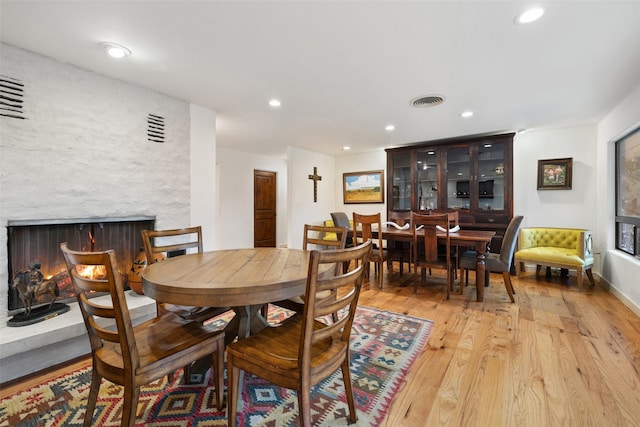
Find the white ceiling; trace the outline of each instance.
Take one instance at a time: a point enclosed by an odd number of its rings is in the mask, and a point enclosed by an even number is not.
[[[640,83],[640,1],[538,1],[547,11],[540,21],[527,25],[515,25],[513,19],[530,3],[515,1],[58,1],[0,1],[1,41],[215,110],[217,114],[217,145],[245,151],[283,155],[288,145],[339,156],[346,144],[356,153],[422,141],[472,134],[570,126],[598,121]],[[117,42],[131,48],[132,56],[118,61],[107,57],[97,43],[104,41]],[[443,95],[447,100],[440,106],[420,109],[409,106],[411,98],[431,94]],[[276,110],[267,105],[271,97],[281,98],[282,106]],[[476,113],[471,119],[463,119],[458,115],[468,108]],[[395,124],[396,131],[385,132],[386,124]]]

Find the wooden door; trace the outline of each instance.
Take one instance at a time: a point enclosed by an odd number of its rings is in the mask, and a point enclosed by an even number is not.
[[[254,170],[254,247],[276,247],[276,173],[267,171]]]

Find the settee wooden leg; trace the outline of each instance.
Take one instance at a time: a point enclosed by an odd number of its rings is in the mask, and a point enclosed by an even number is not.
[[[586,270],[586,273],[591,283],[590,287],[591,286],[592,288],[595,284],[595,281],[592,273],[592,269],[590,268]]]
[[[577,283],[579,288],[582,288],[583,286],[583,272],[581,269],[577,269],[576,276],[577,274]]]

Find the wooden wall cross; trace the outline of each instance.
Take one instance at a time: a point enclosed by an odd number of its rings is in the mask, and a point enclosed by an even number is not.
[[[317,167],[314,167],[314,171],[313,175],[308,175],[308,179],[310,179],[314,181],[314,203],[317,202],[317,181],[321,180],[323,178],[317,174]]]

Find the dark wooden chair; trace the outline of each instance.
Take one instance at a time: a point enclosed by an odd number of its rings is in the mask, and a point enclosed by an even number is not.
[[[414,294],[417,293],[418,279],[418,268],[421,268],[421,283],[424,284],[426,277],[426,269],[442,269],[446,270],[446,298],[449,299],[450,291],[453,286],[453,281],[455,265],[451,261],[451,245],[449,233],[449,218],[447,214],[431,215],[423,215],[413,212],[411,219],[411,228],[413,231],[413,254],[414,276]],[[440,245],[438,243],[437,233],[443,231],[438,231],[437,227],[443,228],[445,235],[444,244]]]
[[[485,261],[485,286],[489,285],[490,272],[498,273],[502,273],[504,284],[512,304],[515,300],[513,294],[515,293],[510,276],[510,271],[516,245],[519,230],[523,220],[523,216],[514,216],[510,222],[505,232],[502,242],[500,253],[487,253]],[[463,278],[467,286],[469,279],[469,270],[476,270],[477,254],[475,251],[465,251],[460,258],[459,263],[461,282]]]
[[[349,351],[350,335],[366,265],[371,249],[371,241],[352,248],[311,252],[303,312],[295,314],[277,327],[266,328],[256,334],[227,346],[228,404],[228,426],[235,426],[238,396],[240,370],[251,373],[279,386],[296,390],[298,398],[300,426],[311,426],[310,388],[341,368],[349,410],[349,423],[355,423],[357,419],[349,367],[350,362]],[[319,273],[321,264],[339,264],[354,260],[356,267],[346,273],[338,268],[337,275],[328,277]],[[325,291],[335,294],[337,298],[318,298],[319,293]],[[322,322],[328,315],[337,315],[339,320],[335,322]]]
[[[407,263],[410,271],[411,269],[411,250],[412,252],[411,242],[387,240],[388,262],[387,267],[389,272],[393,273],[393,262],[396,261],[399,263],[399,270],[400,276],[403,276],[404,264]],[[410,223],[411,215],[411,211],[397,211],[389,213],[388,221],[393,222],[400,226],[403,226]]]
[[[140,389],[142,385],[152,382],[198,359],[211,355],[215,390],[215,405],[222,410],[224,351],[224,332],[193,321],[187,321],[172,313],[166,313],[133,327],[128,309],[123,287],[123,280],[117,269],[115,252],[111,250],[100,252],[80,252],[69,249],[66,242],[59,246],[64,256],[67,269],[77,292],[77,298],[90,340],[92,360],[92,377],[84,423],[84,427],[91,426],[102,378],[124,387],[124,405],[122,411],[121,426],[134,426]],[[85,293],[90,291],[109,293],[111,302],[110,307],[88,298]],[[97,279],[84,276],[80,267],[99,267],[100,274]],[[115,327],[104,326],[103,319],[109,319]]]
[[[460,248],[455,244],[451,249],[452,262],[454,265],[454,280],[458,279],[458,269],[460,254],[459,255]],[[459,211],[452,211],[447,213],[449,220],[449,230],[459,225]],[[461,295],[464,289],[460,285],[459,292]]]
[[[304,224],[303,246],[303,250],[327,250],[344,249],[347,236],[347,227],[332,227]],[[289,309],[302,314],[304,307],[304,295],[298,297],[273,303],[275,305]],[[328,291],[321,291],[316,298],[325,298],[329,296]],[[266,320],[268,318],[266,309],[267,305],[265,305],[265,309],[262,313]],[[337,263],[336,270],[343,266]]]
[[[387,262],[389,255],[388,251],[383,246],[382,233],[378,233],[378,238],[373,238],[373,230],[375,225],[376,230],[382,230],[381,217],[380,213],[368,215],[360,214],[353,212],[354,243],[359,244],[368,240],[372,240],[373,244],[372,254],[369,258],[369,262],[375,263],[375,271],[378,276],[378,284],[381,289],[383,285],[383,267]],[[370,270],[368,264],[365,268],[365,274],[368,276]],[[355,232],[357,229],[357,235]]]

